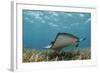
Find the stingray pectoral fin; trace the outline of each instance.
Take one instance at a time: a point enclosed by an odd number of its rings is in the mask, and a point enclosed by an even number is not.
[[[76,47],[80,46],[79,45],[79,43],[74,46]]]

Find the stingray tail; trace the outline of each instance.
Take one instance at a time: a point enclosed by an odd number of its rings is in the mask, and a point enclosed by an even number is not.
[[[77,42],[76,47],[80,46],[79,45],[79,42],[86,40],[86,38],[83,38],[81,39]]]
[[[86,38],[83,38],[79,40],[80,42],[86,40]]]

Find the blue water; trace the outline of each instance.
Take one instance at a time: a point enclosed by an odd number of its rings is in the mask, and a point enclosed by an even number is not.
[[[80,38],[84,38],[84,37],[87,39],[85,40],[81,42],[80,41],[79,47],[82,48],[90,48],[91,46],[91,33],[90,29],[91,25],[91,13],[74,12],[67,12],[47,11],[31,10],[23,10],[22,14],[23,20],[23,48],[42,48],[48,45],[49,43],[50,45],[50,42],[54,40],[58,32],[65,32],[70,33]]]

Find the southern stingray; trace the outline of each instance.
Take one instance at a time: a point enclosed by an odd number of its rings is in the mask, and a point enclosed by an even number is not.
[[[53,41],[46,47],[45,48],[53,49],[55,52],[59,52],[60,51],[65,47],[67,47],[73,45],[77,47],[78,47],[80,41],[87,39],[85,38],[81,39],[78,37],[72,34],[68,33],[58,33],[56,36],[55,40]]]

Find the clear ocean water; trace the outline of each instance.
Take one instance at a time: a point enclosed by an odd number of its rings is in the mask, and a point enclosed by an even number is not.
[[[40,49],[45,47],[46,46],[52,42],[50,41],[54,41],[55,37],[56,37],[57,33],[61,32],[70,33],[80,38],[80,39],[82,38],[86,38],[86,40],[85,40],[81,42],[80,41],[79,48],[91,48],[91,13],[74,12],[67,12],[51,11],[47,11],[31,10],[23,10],[22,14],[23,20],[23,48],[40,48]]]

